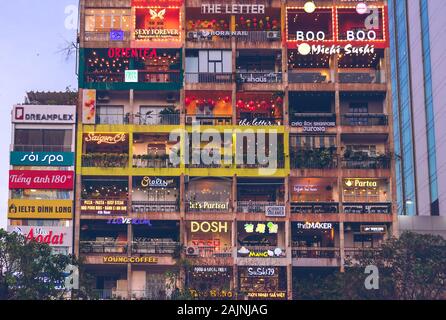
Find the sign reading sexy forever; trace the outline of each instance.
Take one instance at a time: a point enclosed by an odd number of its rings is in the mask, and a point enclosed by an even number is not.
[[[48,171],[26,170],[9,170],[9,189],[60,189],[71,190],[73,189],[74,173],[73,171]]]

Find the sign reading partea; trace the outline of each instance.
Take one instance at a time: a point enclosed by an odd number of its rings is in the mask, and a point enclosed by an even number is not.
[[[8,205],[8,218],[15,219],[72,219],[72,200],[32,200],[10,199]]]

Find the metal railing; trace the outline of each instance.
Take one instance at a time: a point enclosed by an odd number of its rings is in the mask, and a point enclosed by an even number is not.
[[[143,213],[164,212],[168,212],[172,213],[175,212],[179,212],[179,205],[177,201],[132,201],[132,212],[135,213]]]
[[[180,166],[178,165],[173,165],[172,163],[169,159],[169,155],[164,155],[158,158],[147,155],[134,155],[133,158],[133,167],[136,168],[175,168]]]
[[[89,254],[94,253],[127,253],[128,247],[128,246],[127,242],[108,242],[88,241],[80,241],[80,254],[85,253]]]
[[[351,214],[391,214],[392,210],[392,206],[391,203],[358,203],[353,202],[349,203],[343,203],[343,209],[344,213]]]
[[[141,254],[166,254],[170,255],[174,254],[176,250],[180,244],[179,242],[169,241],[162,242],[158,241],[149,241],[147,242],[132,242],[132,246],[131,249],[132,253]]]
[[[143,83],[179,83],[181,79],[181,73],[176,71],[156,72],[151,72],[143,70],[138,70],[138,82]],[[85,72],[85,79],[87,83],[121,83],[125,82],[125,72],[106,72],[99,71],[95,72]]]
[[[252,169],[263,168],[276,168],[280,169],[284,168],[285,164],[285,163],[284,159],[280,159],[272,160],[271,164],[271,166],[269,162],[267,163],[258,163],[258,160],[255,161],[255,163],[247,163],[249,158],[245,154],[243,157],[243,163],[239,164],[241,163],[236,164],[237,169],[238,168]]]
[[[92,299],[97,300],[126,300],[130,299],[133,300],[168,300],[169,298],[164,290],[161,292],[154,292],[148,289],[146,290],[131,290],[133,291],[110,289],[93,289],[93,295]]]
[[[292,252],[292,257],[295,258],[330,258],[328,259],[340,258],[340,249],[338,248],[324,247],[317,248],[311,247],[298,247],[293,245]]]
[[[372,256],[376,254],[382,250],[379,248],[344,248],[345,258],[348,259],[360,259],[360,258]]]
[[[232,249],[231,247],[227,247],[221,248],[213,246],[190,246],[185,249],[185,253],[188,257],[211,258],[221,258],[232,257]]]
[[[321,73],[322,72],[314,72],[294,71],[289,71],[288,74],[288,82],[291,83],[326,83],[330,82],[332,77]],[[327,73],[328,73],[332,72],[327,69]]]
[[[186,125],[200,124],[201,125],[231,125],[232,123],[232,115],[222,115],[218,116],[210,115],[201,115],[197,114],[199,115],[186,115]]]
[[[339,204],[334,202],[297,202],[291,204],[291,213],[294,214],[324,214],[324,213],[328,214],[332,214],[339,213]]]
[[[237,72],[236,75],[236,81],[239,83],[250,83],[259,84],[264,83],[282,83],[282,73],[280,72]]]
[[[241,248],[237,248],[237,255],[238,257],[247,258],[254,258],[258,257],[265,258],[282,258],[286,257],[286,250],[281,248],[280,253],[277,251],[278,247],[276,246],[243,246],[248,250],[245,252],[240,252]]]
[[[245,36],[238,37],[237,40],[243,42],[263,42],[276,41],[280,41],[281,39],[281,32],[279,31],[247,31],[247,35]]]
[[[127,8],[131,7],[131,0],[89,0],[86,4],[88,9],[89,8]]]
[[[71,152],[72,150],[72,146],[68,145],[24,145],[16,144],[13,146],[14,150],[14,151],[27,152]]]
[[[231,73],[192,73],[189,72],[185,73],[186,83],[232,83],[233,81],[233,74]]]
[[[338,158],[332,149],[326,148],[315,148],[313,149],[303,149],[300,151],[295,152],[295,151],[290,154],[290,162],[291,168],[296,169],[332,169],[337,168],[338,164]]]
[[[88,153],[82,155],[82,167],[90,167],[111,168],[124,168],[128,166],[128,154],[122,154],[100,153]]]
[[[227,36],[226,34],[232,32],[229,30],[219,30],[211,31],[215,33],[213,34],[208,30],[188,30],[186,33],[186,40],[189,41],[195,42],[208,41],[229,41],[231,40],[231,36]]]
[[[111,41],[110,36],[110,34],[111,30],[107,31],[86,31],[84,35],[84,40],[87,41],[102,41],[104,42]],[[124,33],[123,40],[119,40],[122,41],[127,41],[131,40],[130,33],[131,35],[130,31],[124,31]]]
[[[342,117],[341,123],[345,126],[387,126],[388,124],[388,116],[384,114],[343,114]]]
[[[268,201],[237,201],[237,212],[242,213],[263,213],[263,215],[266,211],[266,207],[269,206],[284,206],[284,202]]]
[[[388,157],[371,157],[360,159],[352,159],[344,158],[341,160],[342,164],[342,168],[355,169],[388,169],[390,168],[391,160],[390,156]]]
[[[165,114],[159,113],[149,112],[145,114],[138,113],[134,114],[129,113],[105,114],[96,114],[96,124],[107,124],[111,125],[122,124],[150,125],[180,125],[180,114]]]
[[[344,71],[340,68],[338,75],[338,79],[339,83],[345,83],[368,84],[385,83],[384,73],[383,71],[373,70],[369,71],[365,71],[361,70],[355,71],[350,70],[348,71]]]

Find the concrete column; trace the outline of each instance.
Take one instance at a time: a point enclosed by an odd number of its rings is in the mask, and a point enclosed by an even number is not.
[[[345,243],[344,238],[345,240],[344,233],[344,222],[340,222],[339,224],[339,228],[340,246],[340,271],[343,272],[345,271],[345,266],[344,268],[345,262]]]
[[[129,299],[129,301],[132,297],[132,266],[129,262],[127,265],[127,299]]]
[[[286,266],[287,270],[287,298],[288,300],[292,300],[293,298],[293,283],[292,264],[289,264]]]

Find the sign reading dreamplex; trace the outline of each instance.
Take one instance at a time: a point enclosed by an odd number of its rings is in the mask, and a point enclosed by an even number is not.
[[[41,123],[64,124],[74,124],[76,119],[76,113],[75,106],[59,106],[53,105],[49,106],[43,105],[15,105],[13,112],[13,123]]]
[[[58,227],[24,226],[8,226],[8,232],[15,232],[24,236],[29,241],[33,240],[39,243],[45,243],[51,246],[56,247],[72,247],[73,234],[72,229],[67,227]]]

